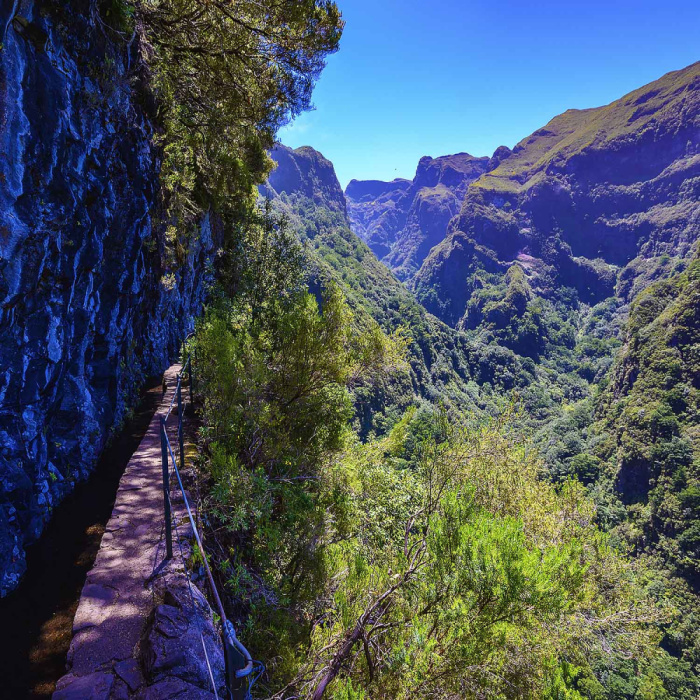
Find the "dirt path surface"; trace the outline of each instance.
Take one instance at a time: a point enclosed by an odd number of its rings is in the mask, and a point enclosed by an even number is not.
[[[108,521],[113,509],[119,483],[129,460],[140,443],[162,398],[162,378],[152,378],[147,381],[133,415],[104,452],[89,479],[78,484],[73,492],[62,501],[38,542],[28,548],[28,570],[19,587],[0,602],[0,629],[4,630],[0,643],[0,676],[3,680],[0,697],[16,700],[45,700],[51,697],[57,681],[65,672],[67,655],[72,635],[72,623],[87,572],[92,568]]]
[[[69,673],[58,682],[54,700],[130,697],[144,687],[143,665],[138,662],[147,632],[147,621],[159,604],[152,583],[176,562],[166,564],[163,532],[164,514],[160,430],[160,418],[166,414],[175,390],[180,365],[172,365],[164,375],[166,391],[143,439],[128,464],[120,482],[113,513],[108,523],[93,567],[87,575],[73,623],[73,637],[68,655]],[[170,438],[176,452],[177,405],[168,422]]]

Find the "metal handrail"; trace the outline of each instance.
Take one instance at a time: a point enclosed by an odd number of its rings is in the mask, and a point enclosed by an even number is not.
[[[166,559],[172,558],[172,517],[170,499],[170,469],[168,463],[169,455],[197,545],[201,554],[206,575],[221,621],[224,640],[224,656],[226,664],[226,681],[227,689],[232,700],[245,700],[250,697],[249,692],[244,686],[243,680],[251,675],[254,669],[254,662],[250,654],[237,637],[232,623],[227,619],[223,605],[216,586],[182,481],[181,476],[167,430],[166,422],[172,412],[176,399],[178,407],[178,437],[180,456],[180,466],[184,468],[183,412],[182,389],[182,379],[187,369],[189,377],[190,404],[193,404],[193,380],[192,357],[190,354],[177,376],[175,391],[166,414],[160,418],[165,520],[166,550]]]
[[[190,382],[190,403],[193,404],[192,372],[191,361],[191,357],[189,355],[177,377],[176,389],[174,393],[165,416],[166,422],[172,411],[176,397],[179,401],[179,394],[181,391],[182,376],[187,368],[189,370]],[[179,424],[182,422],[179,418]]]

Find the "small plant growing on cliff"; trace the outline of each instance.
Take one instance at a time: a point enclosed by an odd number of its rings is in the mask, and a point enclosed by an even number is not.
[[[176,286],[176,278],[174,273],[165,273],[161,278],[160,283],[165,291],[172,291]]]
[[[101,0],[99,8],[104,23],[111,29],[117,32],[129,35],[133,33],[135,25],[134,21],[135,13],[135,8],[133,3],[128,0]]]

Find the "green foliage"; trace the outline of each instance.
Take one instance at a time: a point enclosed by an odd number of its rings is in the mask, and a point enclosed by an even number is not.
[[[500,413],[509,391],[517,390],[522,411],[515,424],[522,433],[532,432],[546,468],[541,476],[563,485],[574,479],[585,484],[596,506],[595,521],[610,532],[612,546],[642,552],[654,538],[654,525],[669,508],[691,513],[695,490],[681,479],[691,455],[692,439],[683,435],[683,412],[688,390],[670,387],[666,407],[648,401],[641,407],[656,442],[648,450],[641,441],[620,434],[619,443],[647,452],[654,464],[676,465],[674,486],[659,484],[659,497],[671,494],[663,503],[624,504],[620,498],[622,487],[611,467],[612,428],[597,419],[601,398],[613,389],[607,374],[621,345],[626,308],[613,296],[592,307],[579,301],[577,290],[559,287],[555,273],[545,267],[534,272],[528,262],[512,264],[507,274],[490,272],[488,260],[475,265],[469,280],[471,295],[463,335],[435,324],[349,231],[341,207],[328,200],[321,187],[312,197],[289,191],[277,197],[274,206],[285,212],[302,240],[308,243],[313,268],[338,282],[357,317],[372,316],[386,331],[404,323],[411,335],[409,357],[412,386],[353,387],[355,427],[364,441],[385,435],[385,451],[403,479],[419,467],[411,436],[442,440],[427,427],[433,420],[436,405],[444,404],[452,421],[464,420],[467,409],[480,418]],[[615,697],[692,696],[696,688],[697,639],[689,631],[687,620],[697,619],[693,593],[660,595],[655,588],[652,596],[661,603],[670,599],[683,613],[673,615],[664,630],[664,651],[658,651],[658,664],[669,672],[653,671],[651,660],[626,665],[621,658],[610,661],[603,652],[564,671],[563,660],[554,658],[538,667],[549,685],[537,686],[543,697]],[[693,551],[697,544],[697,531],[690,525],[679,538],[665,532],[660,540],[669,551]],[[659,569],[664,559],[644,558],[641,579],[655,582],[667,574]],[[396,484],[390,478],[388,491],[396,498],[378,507],[376,517],[389,523],[392,509],[400,507]],[[646,312],[650,321],[658,317],[667,302],[655,300]],[[668,365],[670,385],[676,382],[681,370],[678,363]],[[589,261],[596,274],[609,275],[610,268]],[[375,509],[366,504],[366,533]],[[406,446],[394,435],[397,430],[406,434]],[[354,693],[359,682],[349,679]],[[343,510],[343,522],[347,528],[347,510]],[[373,685],[365,692],[374,698]]]
[[[696,350],[700,329],[700,268],[697,258],[676,273],[639,292],[632,305],[626,331],[626,341],[597,400],[582,402],[543,429],[538,439],[555,476],[575,475],[588,483],[597,507],[597,520],[611,532],[613,539],[643,558],[649,567],[650,588],[658,599],[670,600],[678,611],[665,630],[663,645],[671,654],[661,653],[647,677],[639,679],[637,668],[623,669],[607,684],[615,697],[694,697],[696,693],[700,640],[694,630],[700,617],[697,594],[700,566],[698,503],[699,466],[698,419],[699,412],[697,379],[700,369]],[[578,346],[586,357],[604,356],[606,348],[594,339]]]
[[[371,386],[355,383],[352,387],[357,419],[357,428],[363,437],[384,431],[388,423],[419,398],[443,403],[456,411],[473,404],[474,396],[466,391],[465,384],[469,377],[469,367],[472,363],[464,334],[453,331],[425,312],[412,296],[375,257],[366,245],[350,232],[345,216],[334,201],[316,201],[298,193],[285,193],[273,199],[273,207],[285,215],[301,240],[307,244],[312,268],[317,276],[334,280],[342,290],[353,312],[358,329],[365,329],[375,322],[387,335],[398,333],[407,343],[407,366],[373,382]],[[521,373],[521,367],[514,367],[514,373]],[[303,152],[296,157],[304,158]]]
[[[645,666],[654,635],[648,626],[659,615],[635,583],[635,570],[609,547],[592,522],[593,510],[579,486],[570,482],[559,492],[539,479],[541,465],[515,437],[507,419],[481,429],[456,432],[440,418],[433,428],[439,439],[431,438],[417,446],[411,468],[393,455],[406,449],[412,415],[383,440],[346,451],[335,465],[336,478],[348,491],[347,515],[341,532],[329,522],[328,571],[327,586],[297,678],[275,697],[298,694],[304,697],[346,697],[349,687],[373,698],[456,697],[592,697],[578,692],[586,686],[600,688],[593,669],[600,654],[621,660],[628,653]]]
[[[219,542],[227,555],[224,566],[230,593],[241,601],[251,625],[258,614],[277,616],[278,605],[292,612],[283,619],[285,632],[295,638],[306,629],[303,618],[323,569],[322,549],[318,546],[327,509],[343,509],[334,492],[324,489],[324,469],[330,455],[344,446],[352,408],[347,384],[353,381],[371,382],[373,376],[403,362],[401,337],[387,338],[374,323],[366,332],[353,333],[351,313],[338,287],[331,282],[322,286],[318,298],[308,292],[303,250],[286,227],[262,210],[256,222],[250,222],[237,255],[232,255],[225,279],[229,293],[220,293],[198,325],[195,347],[203,402],[204,434],[208,448],[209,499],[206,507],[220,527]]]
[[[134,14],[135,6],[128,0],[102,0],[99,4],[101,14],[104,18],[105,23],[112,29],[127,34],[133,33],[134,28]]]
[[[287,119],[309,108],[312,88],[322,69],[327,55],[337,49],[343,25],[337,6],[328,0],[284,0],[267,4],[244,0],[233,3],[220,0],[203,3],[193,0],[138,0],[133,3],[133,15],[139,32],[141,55],[158,107],[158,115],[162,128],[159,136],[163,149],[161,185],[165,223],[176,228],[179,245],[193,234],[203,213],[211,208],[223,221],[227,247],[236,247],[237,224],[247,218],[255,198],[254,187],[264,180],[271,164],[265,150],[271,147],[275,132]],[[173,267],[183,256],[176,245],[167,250],[166,264]],[[111,6],[131,8],[131,4],[113,2]]]
[[[517,419],[457,430],[452,421],[426,402],[394,416],[384,438],[360,443],[350,430],[353,396],[401,369],[406,338],[386,335],[368,313],[360,319],[345,302],[339,286],[298,242],[287,226],[263,208],[241,233],[240,244],[225,257],[220,291],[199,326],[196,340],[207,462],[204,509],[212,526],[211,537],[233,616],[254,653],[267,659],[266,697],[294,694],[350,698],[452,697],[509,696],[515,687],[521,696],[561,698],[598,697],[604,675],[630,655],[644,679],[661,613],[637,583],[641,573],[611,548],[594,523],[594,510],[579,484],[567,480],[559,490],[541,479],[542,468],[533,449],[517,437]],[[673,676],[671,666],[660,687]]]
[[[268,660],[265,697],[401,698],[405,697],[692,698],[695,691],[692,616],[682,622],[668,601],[693,601],[692,593],[660,590],[656,562],[645,557],[632,564],[617,548],[627,542],[625,508],[616,498],[605,455],[607,432],[594,422],[596,398],[580,367],[591,362],[597,378],[619,343],[605,333],[615,315],[609,304],[582,309],[578,318],[555,298],[543,307],[547,327],[566,336],[567,325],[587,329],[565,347],[548,340],[539,364],[494,341],[469,347],[462,385],[476,406],[498,411],[500,387],[522,385],[524,413],[491,424],[457,429],[459,411],[442,414],[435,407],[441,393],[426,394],[433,402],[384,395],[384,407],[361,443],[348,426],[361,430],[362,405],[403,372],[401,357],[407,349],[412,375],[421,377],[416,351],[431,366],[431,380],[452,381],[440,368],[442,348],[425,315],[380,275],[365,248],[347,235],[331,209],[288,196],[282,207],[305,247],[266,210],[240,234],[240,246],[227,252],[220,298],[209,310],[198,334],[210,482],[207,503],[232,610],[254,652]],[[650,429],[667,446],[663,459],[688,460],[678,416],[661,409],[650,412]],[[525,278],[514,270],[496,303],[532,305]],[[535,436],[546,462],[540,463],[534,445],[521,439],[524,425],[543,425]],[[681,484],[678,499],[690,509],[698,496],[692,484]],[[666,631],[665,645],[675,656],[658,648],[661,627]],[[409,327],[410,345],[402,331],[392,337],[385,332]],[[609,538],[599,530],[597,522],[614,530]],[[691,528],[684,546],[695,546]],[[578,480],[589,484],[591,500]]]
[[[602,452],[616,471],[620,492],[629,503],[642,499],[650,505],[646,523],[637,518],[647,533],[647,540],[660,549],[678,571],[696,585],[700,579],[700,552],[697,535],[700,524],[694,496],[700,485],[700,444],[698,440],[700,420],[700,403],[697,379],[700,374],[700,354],[696,351],[700,330],[700,261],[696,259],[680,274],[653,285],[639,295],[633,304],[629,320],[627,346],[613,372],[610,386],[603,397],[600,409],[603,426],[612,435]]]
[[[584,292],[559,287],[554,267],[512,264],[506,275],[474,241],[465,332],[448,328],[424,310],[351,233],[341,207],[319,195],[283,194],[273,206],[286,214],[303,245],[267,210],[257,211],[255,185],[263,181],[271,165],[266,153],[280,124],[309,106],[312,87],[328,54],[336,49],[343,24],[335,4],[324,0],[196,3],[192,0],[104,1],[100,6],[103,24],[127,37],[136,29],[143,73],[156,99],[162,154],[163,288],[170,287],[202,215],[209,211],[224,244],[218,262],[219,284],[196,334],[206,461],[203,509],[211,526],[210,543],[226,588],[228,605],[255,653],[268,661],[266,696],[336,697],[345,699],[422,697],[695,698],[700,646],[696,591],[700,557],[698,438],[698,264],[638,295],[632,309],[624,354],[609,381],[604,377],[618,348],[621,310],[613,299],[588,308]],[[513,190],[513,167],[525,175],[516,189],[536,186],[550,156],[585,149],[593,132],[569,113],[478,184],[478,189]],[[663,255],[620,286],[625,299],[683,266]],[[599,260],[577,259],[574,272],[602,289],[610,289],[616,270]],[[518,230],[512,203],[499,205],[479,200],[504,236]],[[499,414],[511,390],[518,390],[524,411],[517,418],[483,425],[483,416]],[[557,230],[543,245],[543,258],[551,263],[566,247]],[[621,119],[628,113],[618,104],[604,108]],[[628,546],[641,556],[633,564],[621,552]],[[535,445],[520,438],[534,428]],[[668,90],[652,100],[670,104]]]

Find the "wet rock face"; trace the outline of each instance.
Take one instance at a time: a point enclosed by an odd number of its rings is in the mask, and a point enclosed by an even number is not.
[[[4,2],[0,11],[0,266],[0,595],[14,589],[25,568],[24,547],[37,538],[57,503],[90,473],[113,428],[119,425],[136,396],[142,379],[163,370],[190,328],[201,307],[213,245],[207,220],[198,235],[187,242],[177,268],[166,267],[162,227],[156,221],[159,155],[153,144],[153,127],[143,110],[130,73],[137,47],[116,46],[92,18],[90,1],[66,3],[62,8],[29,0]]]

